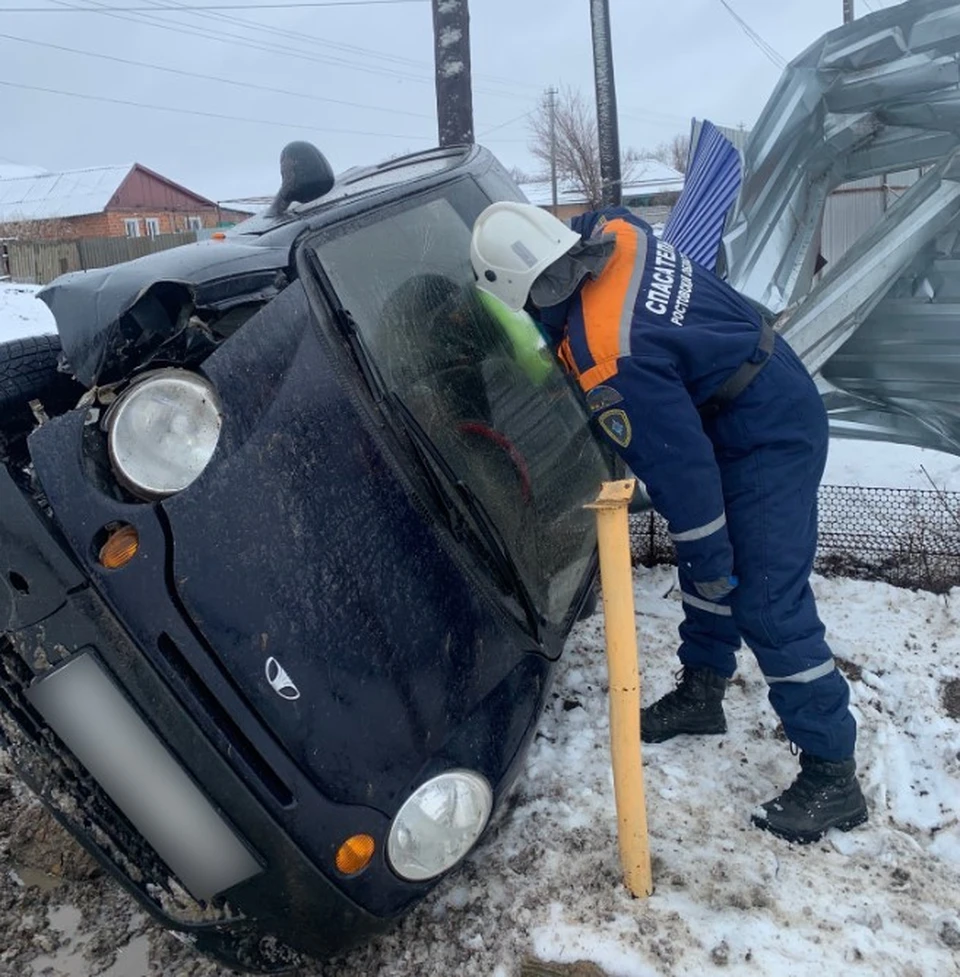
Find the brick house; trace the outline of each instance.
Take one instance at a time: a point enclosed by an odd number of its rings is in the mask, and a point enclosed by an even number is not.
[[[153,237],[232,225],[250,217],[249,213],[220,207],[214,202],[185,188],[138,163],[98,167],[54,173],[44,172],[0,174],[0,236],[61,239],[111,237]]]

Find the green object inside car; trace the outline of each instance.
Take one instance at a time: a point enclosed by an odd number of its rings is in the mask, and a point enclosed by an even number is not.
[[[556,368],[553,358],[533,318],[524,311],[514,311],[490,293],[477,289],[478,294],[485,309],[499,325],[511,344],[515,361],[535,385],[542,385]]]

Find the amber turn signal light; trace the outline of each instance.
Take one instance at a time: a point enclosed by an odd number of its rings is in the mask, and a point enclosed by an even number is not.
[[[347,839],[340,847],[336,855],[336,867],[342,874],[351,875],[359,873],[370,863],[375,851],[375,840],[368,834],[358,834]]]
[[[137,531],[132,525],[123,524],[112,529],[99,551],[99,561],[104,568],[112,570],[123,567],[133,559],[139,548],[139,539]]]

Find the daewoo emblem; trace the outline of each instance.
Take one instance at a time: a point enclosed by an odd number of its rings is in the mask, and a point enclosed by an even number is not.
[[[301,694],[286,671],[274,657],[269,657],[266,662],[265,669],[266,677],[270,685],[278,695],[287,700],[292,701],[299,699]]]

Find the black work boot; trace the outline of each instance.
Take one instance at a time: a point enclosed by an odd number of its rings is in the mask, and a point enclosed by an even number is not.
[[[677,688],[646,708],[641,710],[641,740],[648,743],[662,742],[681,734],[718,734],[726,732],[727,728],[722,703],[728,682],[724,676],[707,668],[683,667]]]
[[[800,757],[801,771],[793,784],[777,797],[761,806],[760,810],[751,817],[755,825],[789,841],[805,844],[817,841],[828,829],[835,827],[845,832],[868,820],[867,806],[855,773],[856,767],[854,758],[841,761],[829,761],[803,752]]]

